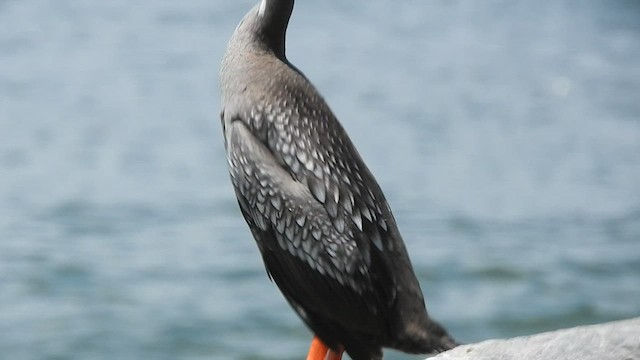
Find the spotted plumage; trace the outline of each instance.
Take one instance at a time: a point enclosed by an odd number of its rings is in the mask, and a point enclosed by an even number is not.
[[[381,358],[381,347],[393,347],[404,351],[426,353],[450,348],[455,344],[440,326],[427,317],[422,294],[391,211],[379,186],[328,105],[307,78],[286,59],[284,46],[287,24],[293,8],[293,0],[263,0],[246,15],[233,34],[224,57],[220,74],[222,109],[221,116],[231,178],[241,210],[261,251],[267,271],[295,310],[311,329],[328,345],[334,348],[344,347],[354,360]]]

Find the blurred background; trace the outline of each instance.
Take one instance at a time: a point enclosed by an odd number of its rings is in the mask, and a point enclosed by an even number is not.
[[[298,1],[289,30],[288,58],[308,75],[327,99],[386,192],[421,281],[430,313],[464,343],[640,316],[640,1],[423,1]],[[237,23],[256,0],[124,1],[0,0],[0,355],[15,360],[46,359],[302,359],[311,336],[267,278],[257,248],[239,212],[228,176],[219,118],[218,68],[226,43]],[[418,359],[423,357],[387,352],[387,359]]]

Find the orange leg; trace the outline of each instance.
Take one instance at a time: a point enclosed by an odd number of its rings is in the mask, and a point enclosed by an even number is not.
[[[341,350],[338,354],[325,345],[319,338],[314,336],[307,356],[307,360],[341,360],[343,351]]]

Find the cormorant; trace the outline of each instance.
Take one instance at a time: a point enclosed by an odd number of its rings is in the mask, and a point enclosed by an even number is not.
[[[285,35],[295,0],[263,0],[246,14],[231,37],[222,62],[220,77],[222,111],[221,118],[231,177],[241,211],[259,247],[267,272],[296,312],[315,334],[307,359],[339,359],[344,350],[355,360],[382,359],[382,347],[388,347],[411,353],[427,353],[444,351],[457,345],[444,328],[428,317],[421,290],[390,208],[379,186],[346,133],[323,98],[303,73],[290,63],[285,56]]]

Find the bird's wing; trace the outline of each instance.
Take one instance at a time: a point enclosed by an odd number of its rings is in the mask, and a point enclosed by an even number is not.
[[[403,245],[387,202],[379,186],[361,158],[345,131],[323,99],[312,87],[308,93],[298,93],[294,90],[278,94],[282,100],[274,104],[259,104],[245,114],[244,121],[258,139],[266,146],[280,165],[297,181],[306,186],[316,202],[322,205],[336,230],[341,233],[351,230],[364,236],[358,245],[365,258],[370,258],[372,250],[378,251],[382,257],[387,257],[390,252],[398,251]]]
[[[319,313],[339,322],[349,319],[350,325],[365,330],[380,328],[382,319],[378,314],[389,301],[381,283],[388,280],[379,277],[389,272],[376,269],[385,266],[376,255],[364,254],[360,248],[369,241],[353,225],[337,228],[326,203],[318,200],[317,190],[295,179],[285,166],[278,160],[283,154],[276,154],[255,136],[243,120],[230,122],[225,128],[232,179],[241,209],[259,246],[268,271],[290,302],[303,307],[297,311],[305,318],[304,312]]]

